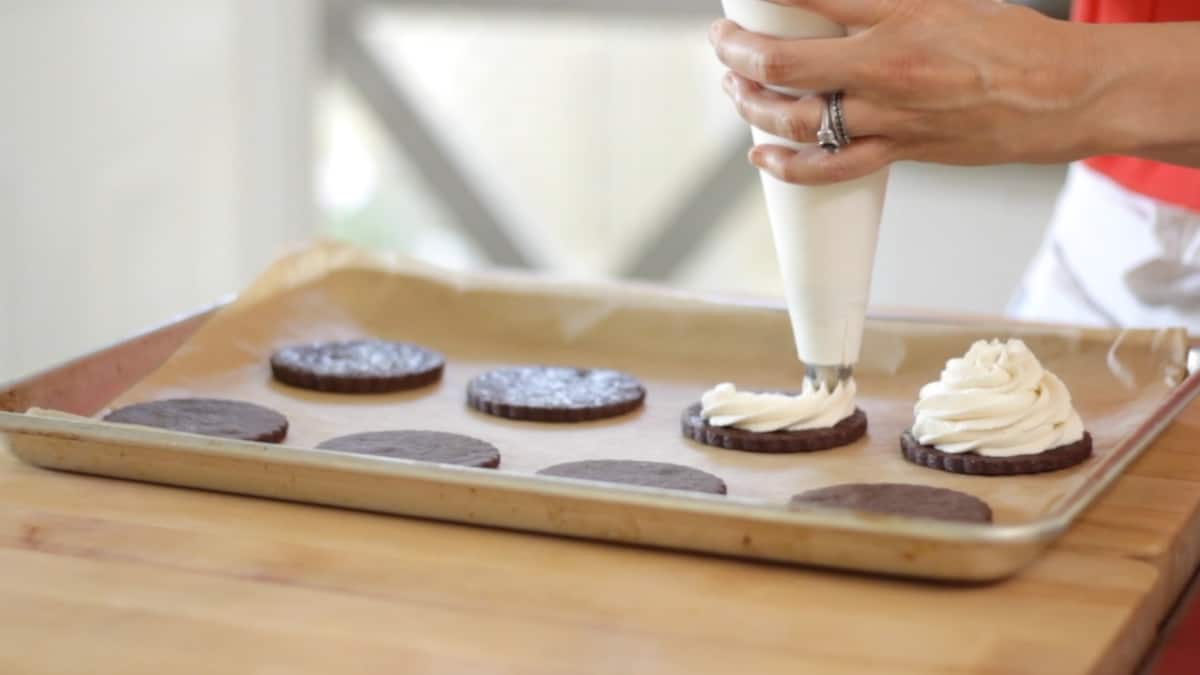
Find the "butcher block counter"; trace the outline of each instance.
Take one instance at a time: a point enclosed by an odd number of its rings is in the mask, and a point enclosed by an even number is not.
[[[991,585],[943,585],[621,547],[51,472],[26,466],[0,449],[0,671],[4,673],[422,673],[864,673],[1129,673],[1142,661],[1198,561],[1200,488],[1200,407],[1192,405],[1055,548],[1014,579]]]

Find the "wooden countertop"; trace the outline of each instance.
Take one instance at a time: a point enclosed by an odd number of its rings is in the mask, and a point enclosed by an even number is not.
[[[703,673],[1074,674],[1127,672],[1141,659],[1200,556],[1200,408],[1194,404],[1061,541],[1021,575],[1000,584],[971,586],[934,584],[664,552],[400,518],[45,471],[21,464],[0,445],[0,675],[101,673],[138,674],[497,673]],[[0,410],[22,410],[34,405],[90,414],[167,358],[208,316],[201,313],[0,390]]]
[[[0,450],[0,669],[1,673],[365,673],[369,672],[570,673],[912,673],[1120,673],[1136,665],[1198,558],[1197,515],[1200,491],[1200,407],[1194,405],[1058,545],[1019,577],[988,587],[938,585],[636,549],[56,473],[30,468]]]

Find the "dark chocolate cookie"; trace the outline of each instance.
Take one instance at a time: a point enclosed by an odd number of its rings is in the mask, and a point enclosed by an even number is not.
[[[183,432],[242,440],[278,443],[285,438],[288,428],[288,421],[282,414],[261,406],[239,401],[197,398],[193,399],[171,399],[136,404],[121,408],[104,417],[104,421],[154,427]]]
[[[843,484],[807,491],[793,497],[790,504],[794,508],[801,508],[807,505],[821,506],[935,519],[985,523],[992,522],[992,512],[987,503],[971,495],[953,490],[921,485],[887,483],[865,484]]]
[[[554,476],[659,488],[700,492],[714,494],[725,494],[727,489],[723,480],[716,476],[700,470],[685,466],[659,462],[620,460],[588,460],[558,464],[539,471],[541,475]]]
[[[444,366],[444,358],[440,353],[411,343],[370,340],[321,342],[284,347],[275,352],[270,359],[272,373],[276,380],[289,385],[312,390],[335,393],[384,393],[418,388],[437,382],[441,377]]]
[[[1083,462],[1091,456],[1093,448],[1092,436],[1087,432],[1079,441],[1035,454],[1004,457],[991,457],[968,453],[946,453],[934,447],[920,444],[910,432],[905,432],[900,439],[904,457],[912,463],[952,473],[993,476],[1043,473],[1067,468]]]
[[[734,450],[763,453],[793,453],[819,451],[847,445],[856,441],[865,435],[868,426],[867,417],[861,409],[856,409],[852,415],[832,427],[795,431],[753,432],[730,427],[710,426],[701,414],[702,404],[696,403],[685,410],[682,416],[682,430],[685,437],[707,445]]]
[[[473,378],[468,387],[467,396],[469,406],[479,411],[504,418],[545,422],[579,422],[612,417],[627,413],[641,406],[645,396],[645,390],[639,381],[630,375],[615,370],[538,366],[500,368]]]
[[[484,468],[496,468],[500,462],[500,452],[489,443],[467,436],[437,431],[397,430],[359,433],[330,439],[319,444],[316,448],[344,452],[406,459],[410,460]]]

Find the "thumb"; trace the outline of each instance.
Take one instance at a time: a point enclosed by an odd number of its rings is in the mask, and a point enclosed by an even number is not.
[[[870,26],[882,20],[892,7],[894,0],[766,0],[774,4],[792,7],[809,11],[823,16],[835,22],[849,26]]]

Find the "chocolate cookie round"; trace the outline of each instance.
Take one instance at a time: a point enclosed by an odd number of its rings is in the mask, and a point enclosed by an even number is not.
[[[808,505],[830,507],[925,518],[969,522],[988,523],[992,521],[992,512],[987,503],[971,495],[953,490],[921,485],[889,483],[858,483],[836,485],[803,492],[793,497],[790,504],[794,508],[801,508]]]
[[[718,494],[726,494],[727,489],[723,480],[716,476],[694,468],[670,463],[624,460],[586,460],[555,465],[537,472],[542,475],[563,477],[640,486]]]
[[[579,422],[612,417],[631,412],[642,405],[646,392],[641,383],[631,375],[614,370],[540,366],[502,368],[487,372],[473,379],[468,385],[467,398],[469,406],[481,412],[509,419],[545,422]]]
[[[868,425],[867,417],[862,410],[856,408],[853,414],[832,427],[793,431],[755,432],[729,427],[718,427],[710,425],[701,415],[702,405],[698,402],[685,410],[681,418],[683,436],[707,445],[734,450],[762,453],[789,453],[810,452],[835,448],[853,443],[865,435]]]
[[[296,387],[329,393],[384,393],[418,388],[437,382],[441,377],[444,367],[444,358],[440,353],[412,343],[375,340],[350,340],[313,343],[289,346],[277,350],[270,359],[272,374],[277,381]]]
[[[946,453],[932,446],[920,444],[910,431],[902,433],[901,444],[904,457],[912,463],[952,473],[991,476],[1031,474],[1061,470],[1081,463],[1092,455],[1093,443],[1090,433],[1085,432],[1083,437],[1077,442],[1057,447],[1040,453],[1005,457],[991,457],[968,453]]]
[[[499,465],[501,457],[499,451],[489,443],[467,436],[446,432],[414,430],[397,430],[358,433],[329,439],[315,446],[320,449],[360,454],[406,459],[426,462],[484,468],[494,468]]]
[[[219,399],[188,398],[184,399],[171,399],[135,404],[115,410],[104,417],[104,421],[153,427],[183,432],[241,440],[277,443],[285,438],[288,428],[288,420],[281,414],[268,408],[245,402]]]

